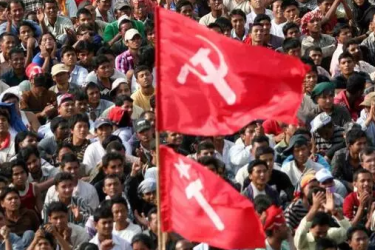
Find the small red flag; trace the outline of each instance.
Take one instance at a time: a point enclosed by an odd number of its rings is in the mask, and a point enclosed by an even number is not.
[[[203,166],[193,160],[176,153],[172,149],[165,146],[160,146],[160,172],[161,212],[162,230],[169,232],[173,231],[179,234],[188,240],[196,242],[203,242],[216,247],[226,249],[265,248],[265,236],[261,222],[257,216],[252,203],[245,197],[236,191],[233,187],[220,177]]]
[[[225,135],[237,132],[252,120],[270,118],[287,123],[296,120],[296,114],[302,100],[302,83],[307,67],[299,60],[290,56],[284,55],[262,47],[246,45],[210,30],[194,21],[179,14],[160,8],[156,8],[157,46],[156,50],[157,66],[157,97],[158,117],[157,122],[159,131],[167,130],[196,135]]]

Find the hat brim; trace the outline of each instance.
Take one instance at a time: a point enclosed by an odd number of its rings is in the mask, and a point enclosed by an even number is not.
[[[69,70],[61,70],[53,74],[51,75],[54,76],[55,76],[61,73],[69,73]]]
[[[137,130],[136,132],[139,133],[143,132],[147,130],[150,130],[151,129],[151,125],[150,127],[146,126],[148,127],[143,127]]]

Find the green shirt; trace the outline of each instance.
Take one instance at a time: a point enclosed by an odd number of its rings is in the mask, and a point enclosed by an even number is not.
[[[117,20],[113,22],[108,24],[105,29],[104,31],[103,38],[104,42],[108,42],[112,40],[119,32],[118,22]],[[132,22],[133,28],[137,29],[143,38],[145,37],[144,26],[142,22],[135,20],[130,21]]]

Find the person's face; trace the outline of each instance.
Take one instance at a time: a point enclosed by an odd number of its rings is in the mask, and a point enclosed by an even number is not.
[[[323,15],[325,15],[330,9],[333,3],[333,1],[331,0],[327,0],[323,2],[319,5],[319,8]]]
[[[150,191],[152,192],[143,193],[142,195],[142,199],[148,203],[155,204],[156,204],[156,191]]]
[[[180,15],[181,14],[187,17],[192,18],[193,16],[193,9],[191,5],[184,5],[186,6],[182,6],[181,9]]]
[[[1,201],[1,206],[5,209],[11,211],[17,211],[20,207],[21,203],[20,198],[18,194],[14,192],[12,192],[7,194],[3,201]]]
[[[258,143],[260,142],[255,142],[253,146],[252,145],[251,153],[254,157],[255,155],[255,151],[256,153],[257,148],[262,147],[266,147],[270,145],[266,142],[264,142]]]
[[[331,178],[324,181],[325,182],[320,183],[320,186],[323,188],[329,188],[334,186],[335,184],[334,185],[334,180],[335,179]]]
[[[299,10],[296,6],[292,5],[291,6],[287,6],[284,11],[284,13],[283,13],[285,18],[286,18],[288,22],[293,22],[295,18],[299,16]]]
[[[259,185],[264,185],[267,183],[268,179],[268,171],[266,166],[262,165],[259,165],[254,167],[250,175],[250,178],[251,182],[252,182]]]
[[[21,187],[25,185],[27,178],[27,174],[24,169],[20,166],[16,166],[12,168],[12,183],[16,186],[17,186]]]
[[[252,27],[251,36],[252,40],[258,43],[262,43],[263,42],[265,33],[264,30],[263,26],[254,26]]]
[[[342,29],[337,39],[340,42],[338,43],[342,43],[342,44],[346,42],[346,41],[352,37],[352,33],[350,29],[348,28],[344,29]]]
[[[133,103],[128,101],[125,101],[123,105],[122,104],[122,109],[126,110],[124,111],[126,112],[130,115],[128,116],[131,116],[133,112]]]
[[[6,9],[7,8],[5,8],[1,6],[0,7],[0,20],[5,22],[6,21],[8,20],[4,17],[3,18],[3,14]]]
[[[313,63],[317,66],[320,66],[321,65],[322,57],[323,59],[322,54],[320,51],[316,51],[312,50],[311,52],[310,50],[309,57],[315,62]]]
[[[250,2],[251,6],[255,9],[260,9],[264,7],[264,5],[263,0],[251,0]]]
[[[296,146],[294,146],[293,151],[293,155],[296,162],[300,164],[305,164],[308,159],[309,155],[309,149],[307,145],[302,145],[298,147]]]
[[[294,28],[292,28],[288,30],[286,34],[286,38],[296,38],[298,39],[301,35],[300,30],[296,27]]]
[[[48,240],[44,238],[40,238],[37,242],[35,249],[36,250],[53,250],[53,247],[52,246]]]
[[[197,157],[200,158],[204,156],[209,156],[213,157],[215,153],[215,149],[211,148],[207,149],[202,149],[198,155],[197,153]]]
[[[116,57],[114,55],[110,54],[105,54],[105,55],[110,62],[110,74],[111,76],[114,72],[115,64],[115,59]]]
[[[317,132],[323,139],[327,140],[327,141],[331,139],[334,133],[333,129],[333,125],[332,127],[324,127],[317,130]]]
[[[63,147],[58,153],[57,159],[59,163],[60,162],[61,162],[63,156],[68,153],[73,153],[73,151],[69,148],[67,147]]]
[[[271,26],[271,22],[267,20],[263,20],[259,22],[263,25],[264,34],[266,35],[269,35],[270,33]]]
[[[103,190],[103,192],[109,196],[109,197],[113,197],[122,193],[122,186],[119,179],[117,178],[113,178],[109,179],[106,179],[104,183]]]
[[[88,134],[89,129],[89,125],[85,122],[78,122],[74,125],[73,132],[72,130],[73,137],[77,138],[81,140],[85,140]]]
[[[64,212],[52,212],[50,216],[48,218],[49,223],[50,223],[57,228],[58,231],[61,231],[67,228],[68,224],[68,215]]]
[[[70,117],[74,115],[75,113],[74,102],[71,100],[67,100],[60,105],[58,110],[59,114],[63,117]]]
[[[130,90],[129,85],[126,83],[121,83],[116,90],[116,97],[119,96],[123,96],[125,95],[130,96],[131,91]]]
[[[23,70],[25,67],[25,57],[23,53],[13,53],[10,59],[10,63],[13,69],[16,70]]]
[[[92,16],[93,15],[80,14],[77,20],[79,25],[85,24],[86,25],[92,25],[94,22]]]
[[[91,104],[98,104],[100,101],[100,91],[99,89],[95,87],[96,88],[91,88],[87,89],[88,102]]]
[[[329,225],[325,225],[321,226],[320,225],[316,225],[315,227],[310,229],[310,231],[314,237],[315,239],[316,240],[320,238],[325,238],[327,236],[328,228],[329,230]]]
[[[95,224],[96,229],[98,233],[98,234],[104,237],[110,237],[112,236],[113,224],[113,218],[102,218],[97,222]]]
[[[53,49],[55,45],[55,41],[53,37],[49,34],[45,34],[45,36],[44,34],[41,41],[41,45],[44,45],[46,49],[51,49],[51,50]]]
[[[359,60],[361,57],[361,53],[360,46],[357,44],[350,44],[347,49],[350,54],[357,60]]]
[[[137,136],[139,140],[143,143],[149,143],[152,139],[152,130],[150,129],[145,130],[140,132],[137,132]]]
[[[32,30],[29,26],[24,25],[19,28],[19,38],[23,43],[27,43],[27,41],[28,39],[33,37],[34,36],[34,32]]]
[[[143,89],[144,88],[148,88],[152,87],[153,76],[149,70],[146,70],[138,72],[137,77],[137,81]]]
[[[283,13],[281,7],[282,1],[278,0],[278,1],[273,2],[272,7],[273,15],[278,18],[283,18]]]
[[[150,122],[152,128],[154,129],[155,127],[155,118],[156,120],[155,115],[155,113],[148,112],[144,117],[144,119]]]
[[[69,84],[69,82],[70,74],[66,72],[62,72],[60,73],[59,73],[54,76],[53,75],[53,79],[56,84],[64,86]]]
[[[88,106],[88,101],[86,100],[76,100],[75,103],[75,108],[77,113],[81,113],[82,114],[87,112]]]
[[[363,231],[361,230],[357,230],[359,231],[354,232],[351,239],[349,241],[349,246],[350,246],[352,250],[367,250],[369,245],[369,238],[367,234]]]
[[[26,162],[28,168],[30,173],[33,174],[39,173],[41,170],[41,164],[40,159],[35,156],[37,155],[32,154]]]
[[[353,58],[342,58],[339,63],[339,67],[342,74],[347,75],[348,75],[354,72],[354,67],[355,65],[353,60],[351,59]]]
[[[301,57],[301,48],[299,47],[297,48],[293,48],[288,50],[287,53],[288,55],[299,58]]]
[[[150,218],[151,220],[149,222],[149,227],[151,230],[151,231],[155,233],[156,231],[157,233],[158,218],[156,213],[152,213],[154,214],[151,214]]]
[[[357,180],[355,181],[354,182],[354,187],[356,187],[359,194],[365,193],[371,194],[372,192],[373,186],[372,175],[368,173],[362,173],[357,176]]]
[[[67,199],[71,198],[73,193],[74,186],[72,181],[70,180],[66,180],[61,182],[56,186],[56,191],[57,191],[60,198]]]
[[[21,22],[24,16],[24,9],[20,3],[11,3],[10,6],[10,13],[12,17],[12,19],[16,22]]]
[[[9,124],[8,120],[5,116],[1,116],[0,114],[0,133],[8,133],[9,129]]]
[[[106,138],[112,134],[113,130],[112,126],[108,124],[105,124],[96,129],[96,133],[100,141],[102,141]]]
[[[354,0],[355,4],[359,6],[362,6],[365,1],[366,0]]]
[[[147,15],[147,7],[145,3],[146,2],[140,1],[136,4],[134,4],[134,13],[137,15],[141,18],[145,18]]]
[[[36,146],[37,144],[37,138],[33,136],[28,136],[21,142],[20,143],[20,148],[24,148],[28,146]]]
[[[331,93],[324,93],[316,98],[317,103],[319,107],[320,107],[324,110],[330,110],[333,106],[334,93],[333,92]]]
[[[274,163],[274,155],[272,154],[262,154],[264,155],[260,155],[259,159],[266,162],[270,173],[271,172],[272,172],[273,167]]]
[[[177,145],[181,145],[183,137],[182,134],[173,132],[168,132],[167,141],[170,144]]]
[[[310,33],[319,33],[321,30],[321,22],[320,18],[316,18],[316,17],[312,19],[308,22],[307,26],[307,30],[308,29]]]
[[[98,77],[103,78],[110,78],[113,72],[113,67],[111,67],[111,64],[107,62],[104,63],[100,65],[99,66],[96,71],[96,72],[98,76]]]
[[[122,23],[119,30],[120,30],[121,35],[124,37],[127,30],[131,29],[132,27],[133,29],[133,26],[131,22],[124,22],[126,23]]]
[[[222,0],[209,0],[209,3],[211,10],[216,11],[220,10],[221,8],[220,4],[221,6],[223,2]]]
[[[231,18],[231,22],[234,29],[236,33],[243,32],[244,30],[245,22],[244,18],[240,15],[233,15]]]
[[[63,122],[61,123],[60,123],[55,131],[55,135],[56,139],[60,140],[64,139],[69,136],[69,131],[70,133],[68,123],[64,122]]]
[[[319,183],[315,180],[313,180],[309,182],[302,190],[302,191],[304,195],[304,197],[308,197],[308,195],[311,189],[312,189],[319,186]]]
[[[117,160],[111,160],[106,168],[104,168],[104,171],[106,175],[116,174],[116,175],[120,176],[120,177],[124,175],[124,169],[123,162],[119,159],[115,159]]]
[[[134,35],[132,39],[128,40],[125,41],[126,44],[129,49],[134,50],[138,50],[140,48],[142,40],[141,41],[141,36],[137,34],[135,35]]]
[[[47,17],[48,18],[57,18],[58,10],[57,3],[45,3],[44,10]]]
[[[373,177],[375,181],[375,152],[371,153],[373,154],[367,155],[362,154],[362,159],[361,166],[371,172],[373,176]]]
[[[63,170],[63,172],[71,173],[70,174],[74,177],[72,178],[78,179],[79,177],[79,170],[80,166],[78,162],[66,162],[62,170]]]
[[[16,42],[14,37],[12,36],[7,35],[3,37],[3,40],[1,44],[1,51],[6,55],[8,55],[10,50],[16,46]]]
[[[353,145],[349,145],[349,148],[350,152],[354,153],[355,154],[359,154],[367,145],[367,138],[365,137],[361,137],[363,138],[358,138]]]
[[[62,62],[66,65],[70,67],[75,65],[77,62],[77,56],[75,52],[73,51],[69,51],[64,54],[62,58]]]
[[[134,242],[132,246],[133,250],[150,250],[143,242],[139,241],[135,242]]]
[[[109,11],[109,10],[111,7],[111,0],[98,0],[98,2],[97,0],[98,4],[97,6],[99,10],[104,11]]]
[[[256,125],[252,125],[248,126],[245,130],[244,134],[241,135],[242,140],[246,142],[249,142],[250,143],[252,139],[253,139],[255,135],[255,131]]]
[[[84,8],[90,11],[90,12],[92,16],[92,20],[95,20],[96,18],[96,14],[95,10],[96,8],[92,5],[91,4],[84,7]]]
[[[309,71],[305,76],[303,84],[303,89],[305,93],[311,93],[314,88],[316,84],[317,83],[318,77],[317,73],[314,71]]]
[[[128,216],[128,210],[126,206],[124,204],[120,203],[116,203],[112,205],[112,211],[114,219],[114,222],[126,221],[126,220]]]
[[[152,31],[148,31],[146,35],[147,37],[147,41],[151,44],[155,44],[155,30],[150,30]]]
[[[84,65],[91,65],[91,64],[94,54],[93,52],[86,51],[82,51],[78,53],[78,58],[81,64]]]

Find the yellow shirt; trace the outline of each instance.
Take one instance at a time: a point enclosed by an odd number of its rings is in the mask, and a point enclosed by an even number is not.
[[[150,102],[151,97],[155,95],[154,94],[155,92],[153,91],[152,95],[147,96],[143,94],[142,95],[141,89],[139,89],[131,95],[131,97],[134,101],[133,104],[138,106],[141,107],[144,111],[148,111],[151,109]]]

